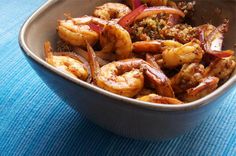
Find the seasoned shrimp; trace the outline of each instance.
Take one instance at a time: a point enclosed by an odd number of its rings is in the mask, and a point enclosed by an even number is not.
[[[132,69],[135,67],[131,66],[127,66],[127,69],[123,70],[119,68],[124,61],[117,61],[103,66],[97,76],[96,83],[99,87],[117,94],[129,97],[133,97],[134,96],[139,92],[141,91],[144,85],[144,78],[143,73],[141,70],[137,69]],[[133,62],[136,60],[130,60],[129,61]]]
[[[174,97],[173,90],[168,88],[169,87],[168,82],[168,78],[158,69],[153,67],[144,60],[135,58],[112,62],[100,68],[96,60],[96,54],[88,43],[88,54],[90,58],[90,64],[93,78],[96,85],[104,89],[112,92],[117,94],[129,97],[133,97],[139,93],[143,89],[144,85],[144,73],[147,79],[153,83],[157,92],[164,96]]]
[[[219,78],[211,76],[207,77],[201,80],[201,84],[200,82],[196,87],[188,89],[186,94],[184,95],[183,99],[188,102],[190,102],[201,98],[209,94],[215,90],[218,86]]]
[[[53,54],[50,42],[45,42],[44,48],[46,59],[47,62],[58,69],[64,72],[73,77],[78,78],[82,80],[86,80],[87,79],[89,75],[88,70],[85,66],[81,61],[81,58],[80,58],[76,55],[74,53],[66,52],[68,53],[63,53]]]
[[[224,81],[228,79],[236,67],[236,63],[235,58],[234,56],[230,57],[221,59],[219,58],[212,62],[211,63],[206,69],[206,75],[218,77],[220,80]]]
[[[101,57],[102,59],[104,56],[105,55],[110,54],[113,52],[115,52],[118,60],[123,59],[129,58],[132,52],[132,43],[131,38],[128,32],[123,28],[119,25],[113,22],[109,22],[104,28],[100,36],[100,43],[103,49],[99,52],[97,52],[97,56]]]
[[[165,97],[155,94],[151,94],[147,95],[137,98],[137,100],[148,102],[156,103],[165,104],[182,104],[183,102],[175,98]]]
[[[144,52],[156,54],[159,53],[161,53],[161,50],[165,49],[166,47],[171,48],[169,47],[176,48],[182,46],[182,44],[178,42],[171,40],[152,40],[148,41],[142,41],[134,42],[133,45],[133,52],[140,53]]]
[[[208,76],[203,65],[196,63],[195,63],[188,64],[184,64],[180,72],[173,77],[171,78],[172,86],[176,94],[178,94],[182,100],[189,102],[199,99],[205,96],[215,90],[218,86],[219,78],[212,76]]]
[[[146,76],[152,84],[156,90],[158,94],[169,97],[175,97],[175,95],[171,85],[171,81],[169,79],[163,72],[159,66],[156,62],[154,57],[148,54],[146,54],[146,60],[152,67],[149,66],[145,67],[150,69],[146,71]]]
[[[168,48],[165,50],[164,50],[162,54],[164,66],[168,68],[174,68],[180,65],[186,64],[187,63],[191,63],[196,62],[194,63],[199,63],[202,59],[204,52],[201,47],[200,45],[200,41],[196,40],[192,40],[192,41],[186,44],[176,48]]]
[[[172,86],[176,94],[184,93],[187,89],[189,89],[198,85],[200,81],[204,78],[205,74],[205,71],[204,66],[198,63],[192,63],[190,64],[184,64],[182,68],[179,73],[178,73],[170,79],[171,81]]]
[[[160,52],[161,46],[161,42],[156,40],[152,40],[154,41],[140,41],[133,43],[133,52],[140,53],[141,51],[141,53],[143,52],[156,53]]]
[[[182,44],[176,41],[172,40],[164,40],[163,39],[162,44],[161,46],[165,49],[170,48],[177,48],[183,46]]]
[[[94,44],[98,41],[99,37],[99,34],[95,31],[90,28],[88,24],[91,23],[95,23],[104,26],[106,23],[107,22],[103,20],[95,17],[85,16],[84,17],[78,18],[73,18],[66,20],[59,20],[58,22],[58,26],[57,28],[59,37],[66,42],[70,43],[71,45],[76,46],[86,47],[86,45],[85,40],[89,42],[92,46]]]
[[[96,7],[96,8],[93,14],[94,16],[105,20],[108,20],[120,18],[131,12],[131,9],[127,6],[123,4],[119,3],[105,3],[104,5]]]

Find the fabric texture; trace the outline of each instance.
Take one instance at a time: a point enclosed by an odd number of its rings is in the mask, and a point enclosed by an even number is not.
[[[28,16],[36,9],[46,1],[44,0],[33,0],[35,1],[24,0],[14,1],[2,0],[0,2],[0,69],[0,155],[97,155],[184,155],[188,156],[193,155],[227,155],[229,156],[236,155],[236,90],[233,90],[228,97],[222,103],[215,113],[213,114],[198,127],[185,135],[170,141],[163,141],[151,142],[134,140],[118,136],[111,133],[96,126],[87,120],[77,112],[72,109],[52,92],[42,81],[36,74],[26,61],[18,45],[18,34],[21,26]]]

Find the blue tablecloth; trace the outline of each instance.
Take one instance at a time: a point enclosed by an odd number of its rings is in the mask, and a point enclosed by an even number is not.
[[[92,124],[77,112],[72,109],[62,101],[45,85],[27,63],[18,45],[18,33],[21,26],[28,16],[46,0],[33,0],[35,1],[24,0],[15,1],[2,0],[0,2],[0,155],[41,155],[85,155],[124,155],[128,154],[133,155],[236,155],[236,90],[230,93],[229,97],[223,101],[217,111],[193,131],[183,136],[170,141],[148,142],[133,140],[117,136]]]

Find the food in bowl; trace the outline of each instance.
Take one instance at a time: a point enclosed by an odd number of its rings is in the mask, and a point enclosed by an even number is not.
[[[181,104],[193,101],[201,98],[211,93],[227,80],[235,69],[236,64],[233,50],[222,50],[223,40],[223,36],[228,30],[229,22],[226,18],[222,24],[216,27],[210,24],[206,24],[198,26],[191,25],[189,20],[193,14],[195,2],[186,2],[158,1],[150,0],[146,1],[132,0],[128,1],[129,6],[119,3],[106,3],[101,6],[96,7],[92,16],[85,15],[81,17],[73,18],[67,14],[65,20],[59,20],[57,28],[59,39],[57,46],[57,52],[53,52],[50,42],[46,41],[44,46],[46,61],[53,66],[75,78],[77,78],[97,86],[113,93],[132,98],[142,101],[165,104]]]

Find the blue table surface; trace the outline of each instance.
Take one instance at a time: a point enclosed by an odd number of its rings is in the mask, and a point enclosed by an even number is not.
[[[115,135],[94,125],[68,106],[49,89],[35,73],[26,61],[18,45],[18,35],[20,28],[23,23],[32,12],[45,2],[45,0],[36,0],[32,1],[26,0],[12,0],[14,1],[0,0],[0,155],[86,155],[167,155],[236,155],[236,90],[233,90],[227,98],[222,103],[216,112],[195,129],[181,137],[168,141],[164,141],[150,142],[133,140]]]

